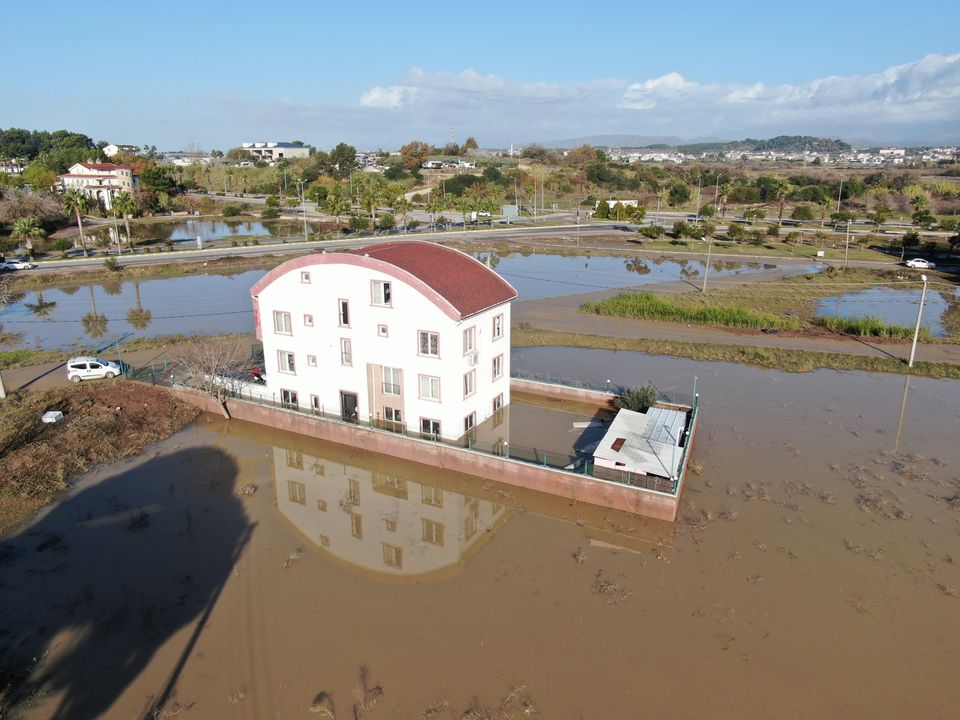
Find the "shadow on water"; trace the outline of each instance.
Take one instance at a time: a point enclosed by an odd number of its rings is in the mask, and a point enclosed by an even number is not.
[[[93,718],[103,716],[127,687],[150,664],[156,665],[155,653],[175,634],[194,623],[188,638],[165,660],[141,716],[150,718],[172,698],[173,689],[253,529],[234,490],[239,468],[230,456],[210,446],[177,450],[84,487],[0,546],[0,589],[3,599],[0,623],[0,664],[7,681],[19,679],[12,701],[41,699],[51,718]]]

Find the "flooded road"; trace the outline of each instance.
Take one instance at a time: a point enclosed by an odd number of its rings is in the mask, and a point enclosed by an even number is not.
[[[960,384],[950,381],[825,371],[797,375],[624,352],[539,348],[514,351],[516,367],[616,384],[656,383],[666,393],[689,393],[696,374],[703,408],[679,519],[674,525],[645,520],[245,424],[210,417],[138,458],[84,477],[70,499],[0,545],[2,660],[41,658],[32,675],[40,687],[24,718],[143,717],[197,717],[521,718],[534,715],[549,718],[953,718],[960,698],[960,445]]]

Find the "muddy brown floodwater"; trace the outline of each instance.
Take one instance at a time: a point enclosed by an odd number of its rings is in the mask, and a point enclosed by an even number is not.
[[[955,718],[960,700],[960,383],[829,371],[798,375],[628,353],[542,348],[515,352],[515,366],[623,383],[653,381],[666,390],[687,391],[698,374],[703,412],[680,517],[676,525],[645,520],[210,416],[137,459],[89,473],[66,500],[0,545],[0,656],[6,669],[34,658],[24,718],[524,718],[917,718]]]

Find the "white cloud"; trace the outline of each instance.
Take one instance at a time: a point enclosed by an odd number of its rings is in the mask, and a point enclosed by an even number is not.
[[[418,95],[418,88],[412,87],[395,85],[387,87],[375,86],[362,95],[359,102],[361,106],[366,107],[397,109],[413,103]]]
[[[897,123],[960,120],[960,54],[947,56],[929,55],[917,61],[867,75],[830,76],[799,85],[781,84],[777,85],[725,83],[701,84],[684,78],[676,73],[629,85],[623,94],[620,108],[673,115],[678,118],[691,111],[710,112],[722,111],[726,120],[736,119],[752,125],[774,125],[779,122],[826,121],[849,124],[858,121],[871,125]]]

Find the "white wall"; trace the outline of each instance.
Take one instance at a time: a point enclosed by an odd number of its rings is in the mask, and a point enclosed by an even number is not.
[[[510,342],[510,311],[509,302],[460,322],[454,321],[415,288],[391,276],[362,267],[327,262],[293,269],[260,291],[259,303],[268,390],[280,401],[281,389],[296,390],[300,407],[310,409],[312,395],[317,395],[325,413],[340,413],[340,391],[355,392],[359,397],[359,420],[369,421],[367,363],[403,369],[403,420],[410,431],[419,433],[421,417],[440,420],[442,437],[455,439],[463,435],[464,417],[475,411],[478,425],[492,414],[494,397],[502,392],[505,405],[509,404]],[[418,334],[419,330],[439,332],[440,358],[418,355]],[[440,377],[442,399],[438,402],[419,398],[419,374]],[[371,280],[390,281],[392,288],[392,307],[380,307],[372,305]],[[462,333],[467,327],[476,327],[477,364],[472,366],[462,350]],[[291,312],[292,335],[276,334],[273,315],[276,310]],[[295,353],[295,374],[279,372],[278,350]],[[340,364],[340,338],[351,338],[353,349],[352,368]],[[350,328],[338,326],[338,299],[350,300]],[[463,375],[473,369],[476,374],[476,391],[471,397],[463,398]],[[503,313],[503,337],[493,340],[493,317]],[[503,355],[503,374],[496,380],[492,379],[493,357]],[[388,337],[377,336],[379,324],[387,325]],[[304,325],[304,314],[313,315],[313,328]],[[301,272],[310,272],[310,284],[301,283]],[[308,355],[316,356],[316,368],[308,365]]]

